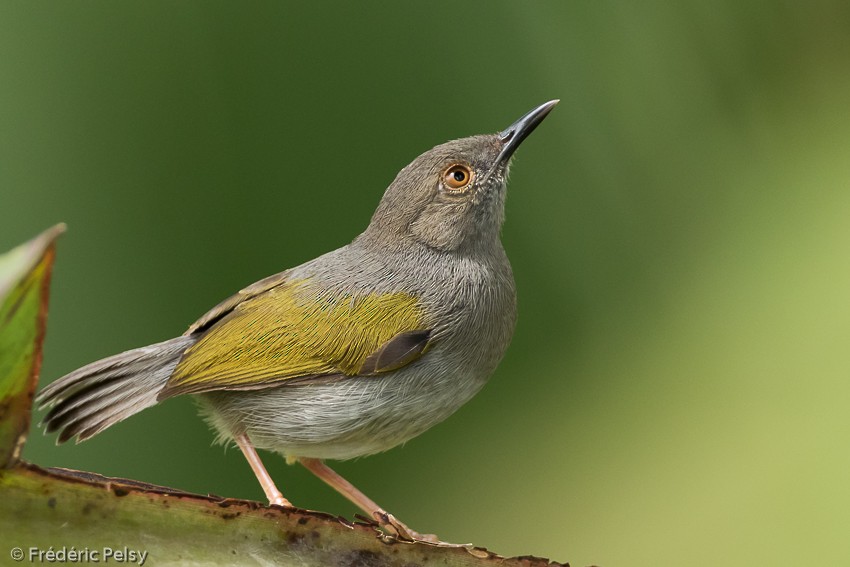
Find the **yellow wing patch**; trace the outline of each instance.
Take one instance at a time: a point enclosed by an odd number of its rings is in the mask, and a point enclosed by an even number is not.
[[[223,389],[248,389],[261,388],[293,378],[339,374],[356,376],[370,356],[398,334],[423,329],[424,324],[421,310],[415,298],[403,293],[351,295],[318,294],[308,280],[284,283],[237,305],[232,312],[218,322],[193,346],[187,350],[159,398],[164,398],[183,393],[195,393]]]

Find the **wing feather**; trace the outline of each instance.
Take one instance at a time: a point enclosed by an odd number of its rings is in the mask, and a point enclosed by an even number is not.
[[[196,324],[197,329],[207,329],[200,340],[185,352],[159,399],[181,394],[227,389],[254,389],[272,386],[297,378],[300,384],[305,377],[372,375],[409,364],[424,352],[430,333],[424,326],[422,310],[416,298],[404,293],[341,295],[318,291],[310,281],[272,281],[270,286],[264,288],[263,281],[250,288],[263,290],[251,295],[247,294],[231,306],[224,302]]]

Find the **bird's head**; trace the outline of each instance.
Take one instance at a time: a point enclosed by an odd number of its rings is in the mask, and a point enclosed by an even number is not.
[[[546,116],[559,101],[553,100],[539,106],[526,114],[506,129],[496,134],[480,135],[446,142],[422,154],[402,170],[387,189],[364,237],[377,242],[386,242],[388,237],[401,242],[411,240],[442,251],[460,250],[497,241],[504,216],[504,204],[508,171],[511,159],[516,149]]]

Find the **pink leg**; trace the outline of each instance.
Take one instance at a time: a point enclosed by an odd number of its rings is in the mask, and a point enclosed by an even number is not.
[[[431,534],[420,534],[412,530],[388,513],[350,483],[329,467],[321,459],[305,458],[298,458],[302,465],[345,497],[377,521],[385,528],[403,539],[439,542],[438,538]]]
[[[284,498],[282,494],[277,488],[261,461],[247,434],[243,434],[236,437],[235,440],[248,462],[261,485],[270,504],[285,506],[292,506],[290,502]]]

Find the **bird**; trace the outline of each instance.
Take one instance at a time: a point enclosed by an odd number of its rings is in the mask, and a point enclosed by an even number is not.
[[[266,470],[256,449],[279,453],[290,463],[299,462],[365,512],[392,536],[406,540],[440,541],[436,536],[415,532],[327,466],[325,460],[345,460],[385,451],[409,440],[450,416],[482,389],[505,354],[514,332],[516,317],[516,288],[512,269],[501,241],[508,173],[515,150],[559,102],[553,100],[537,106],[501,132],[452,140],[424,152],[402,169],[386,189],[366,229],[345,246],[249,285],[212,308],[178,337],[111,356],[74,370],[45,387],[36,397],[42,409],[49,409],[41,423],[47,433],[58,432],[57,444],[75,438],[78,443],[151,406],[182,394],[196,397],[203,416],[217,432],[219,441],[239,446],[271,505],[291,507]]]

